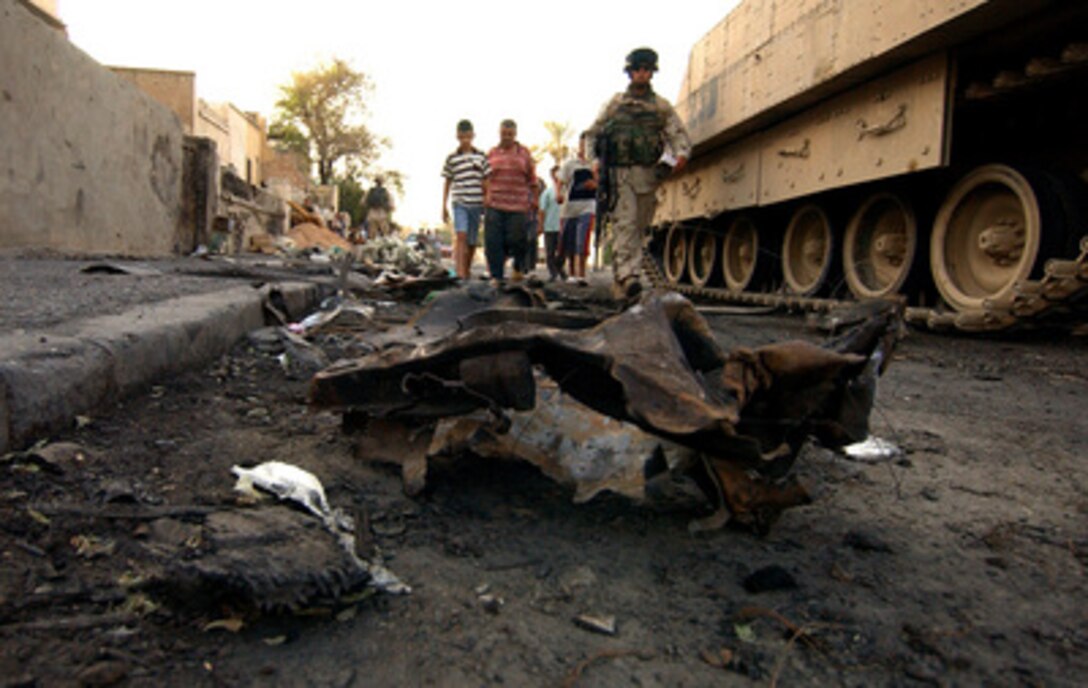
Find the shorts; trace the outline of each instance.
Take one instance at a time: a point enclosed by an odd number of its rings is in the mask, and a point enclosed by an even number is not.
[[[574,218],[567,218],[563,222],[560,244],[562,255],[566,257],[579,255],[588,257],[590,246],[589,236],[594,217],[593,213],[586,213]]]
[[[460,234],[466,234],[467,244],[474,247],[479,245],[479,231],[483,210],[483,206],[470,206],[453,203],[454,225],[455,231]]]

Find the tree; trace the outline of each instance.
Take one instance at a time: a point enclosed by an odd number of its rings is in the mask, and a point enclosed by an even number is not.
[[[347,212],[351,215],[353,226],[361,223],[365,215],[364,200],[368,189],[364,187],[364,180],[368,186],[373,186],[374,179],[379,176],[383,178],[383,185],[392,193],[403,196],[404,190],[404,174],[397,170],[380,170],[364,173],[354,165],[349,163],[344,173],[337,175],[335,183],[339,188],[339,200],[340,210]]]
[[[544,151],[551,155],[556,165],[560,164],[571,155],[571,148],[569,143],[574,134],[573,129],[569,122],[544,121],[544,126],[549,135],[549,140],[543,147]]]
[[[365,214],[362,202],[365,196],[365,192],[359,181],[354,176],[344,176],[337,179],[336,183],[339,188],[339,202],[340,210],[349,213],[351,217],[352,227],[361,224]]]
[[[339,161],[350,162],[365,170],[377,157],[387,142],[374,136],[363,122],[366,112],[365,97],[374,89],[366,75],[353,69],[344,59],[335,58],[329,63],[323,64],[310,71],[293,73],[290,84],[280,86],[280,97],[276,104],[276,112],[270,130],[270,138],[275,138],[282,149],[302,151],[317,168],[320,184],[330,184],[334,179],[334,167]]]

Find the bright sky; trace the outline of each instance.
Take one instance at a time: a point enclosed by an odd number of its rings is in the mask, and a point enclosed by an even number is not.
[[[546,143],[545,120],[569,122],[577,132],[589,125],[608,96],[624,87],[623,58],[632,49],[646,44],[659,52],[661,69],[655,79],[656,91],[675,102],[691,46],[729,12],[737,0],[551,0],[535,4],[498,0],[347,2],[340,0],[279,1],[207,0],[59,0],[59,13],[73,42],[103,64],[195,71],[198,96],[212,102],[228,101],[271,117],[278,85],[286,83],[292,71],[303,71],[336,55],[369,75],[375,86],[368,125],[393,143],[378,165],[406,174],[405,198],[398,199],[397,222],[411,226],[440,223],[442,162],[455,146],[455,123],[466,116],[475,123],[478,147],[486,149],[497,143],[499,122],[508,116],[519,122],[519,139],[526,145]],[[546,162],[537,171],[546,177]]]

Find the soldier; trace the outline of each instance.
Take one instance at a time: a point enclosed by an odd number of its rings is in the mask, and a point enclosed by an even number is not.
[[[589,132],[588,149],[606,169],[597,171],[608,180],[609,207],[600,210],[610,212],[612,223],[614,294],[617,298],[634,299],[643,287],[639,281],[643,236],[652,219],[656,203],[656,190],[660,177],[658,164],[667,149],[676,160],[671,172],[679,173],[686,164],[691,146],[686,130],[669,101],[653,92],[650,81],[657,68],[657,53],[649,48],[638,48],[627,55],[625,70],[629,78],[629,86],[624,92],[616,94],[604,107]]]
[[[385,237],[391,234],[391,215],[394,209],[390,195],[383,185],[384,180],[381,175],[374,178],[374,185],[368,192],[363,203],[366,209],[366,220],[371,236]]]

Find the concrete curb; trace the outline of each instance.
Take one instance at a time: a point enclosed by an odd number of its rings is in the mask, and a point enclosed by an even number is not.
[[[140,306],[120,315],[97,317],[66,323],[44,332],[20,333],[0,337],[0,453],[26,446],[38,438],[71,426],[76,415],[101,413],[112,404],[157,380],[204,364],[227,352],[239,338],[265,324],[262,303],[272,288],[281,291],[291,316],[299,316],[317,304],[318,286],[306,283],[281,283],[256,289],[246,286],[205,294],[188,296]]]

